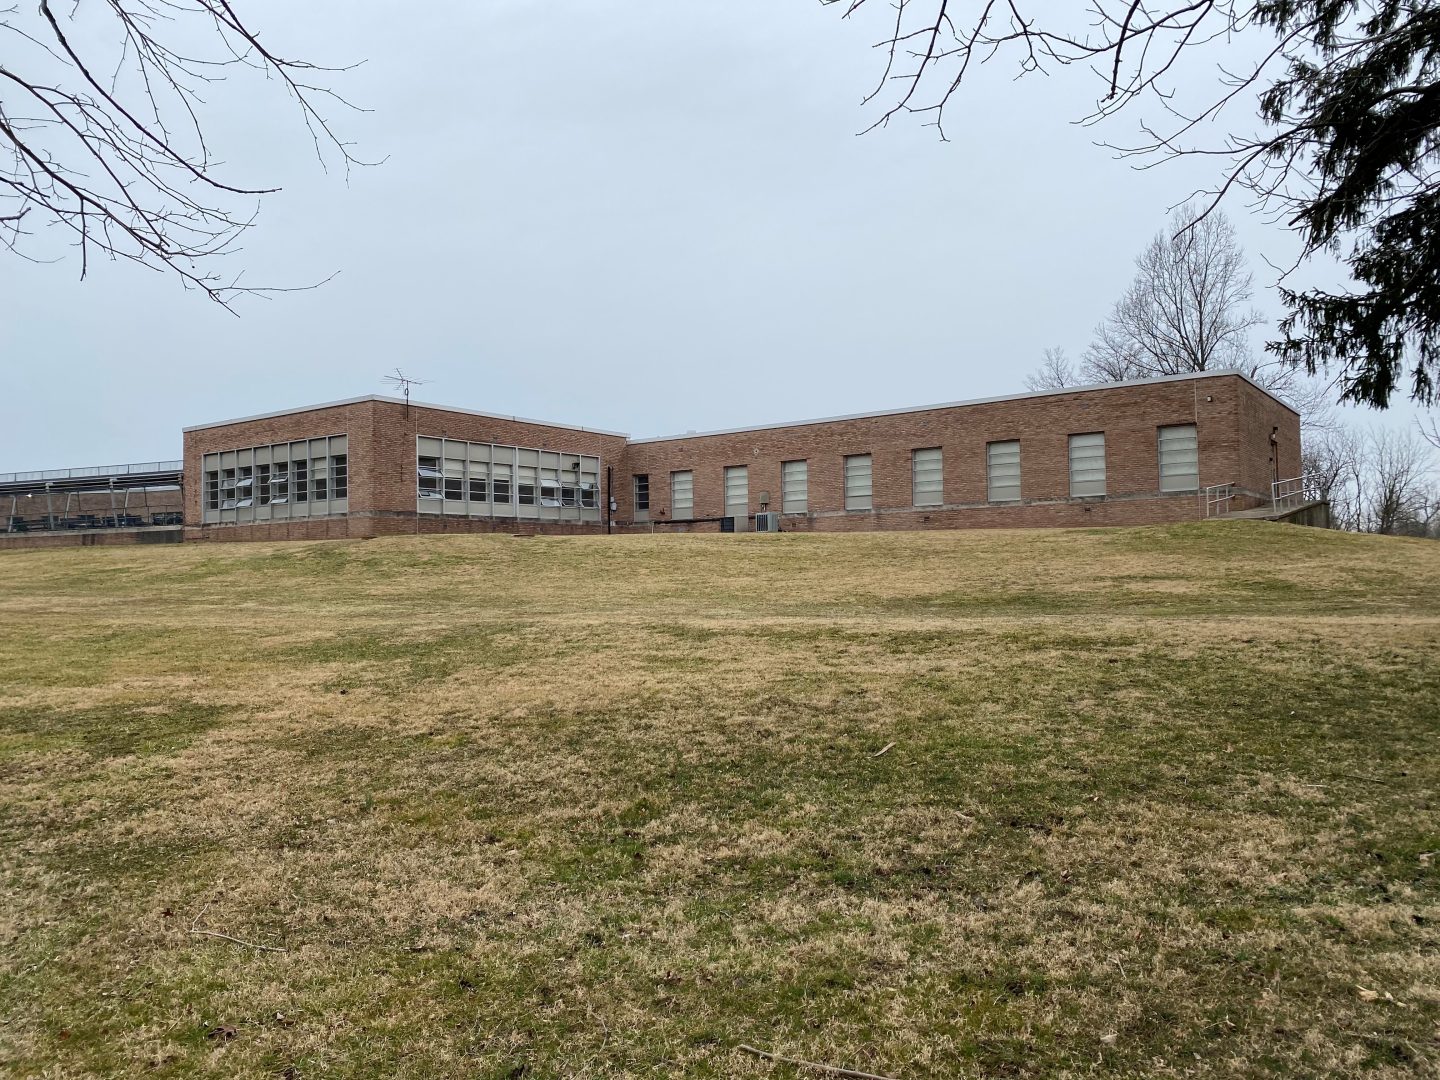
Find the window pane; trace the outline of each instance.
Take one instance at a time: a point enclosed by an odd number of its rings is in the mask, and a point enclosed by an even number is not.
[[[1191,491],[1198,489],[1198,449],[1197,430],[1194,424],[1164,426],[1158,429],[1158,447],[1160,490],[1164,492]]]
[[[943,503],[943,457],[941,448],[929,448],[912,451],[913,506],[939,505]]]
[[[693,471],[676,471],[671,474],[671,499],[672,519],[683,520],[693,517]]]
[[[782,513],[808,513],[808,461],[785,461],[782,465]]]
[[[844,461],[845,510],[866,510],[872,508],[872,460],[870,454],[845,456]]]
[[[1072,497],[1103,496],[1106,492],[1105,446],[1103,433],[1089,433],[1069,436],[1069,447],[1070,493]]]
[[[649,474],[636,474],[633,478],[634,505],[637,512],[649,512]]]
[[[748,466],[727,466],[724,472],[725,515],[732,517],[748,516]]]
[[[1020,444],[1018,440],[991,443],[987,444],[988,499],[993,502],[1010,501],[1019,501],[1021,497],[1021,477]]]

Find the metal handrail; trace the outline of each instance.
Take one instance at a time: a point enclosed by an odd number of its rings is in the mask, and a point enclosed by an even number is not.
[[[1228,483],[1208,486],[1204,489],[1205,503],[1205,518],[1224,516],[1230,509],[1229,503],[1236,497],[1233,485]]]
[[[95,477],[129,475],[142,475],[152,473],[179,472],[183,470],[183,460],[172,460],[107,466],[84,467],[78,468],[0,473],[0,483],[77,479]]]
[[[1307,490],[1313,483],[1316,478],[1312,475],[1303,475],[1296,477],[1274,481],[1272,485],[1272,506],[1274,510],[1293,509],[1310,500]]]

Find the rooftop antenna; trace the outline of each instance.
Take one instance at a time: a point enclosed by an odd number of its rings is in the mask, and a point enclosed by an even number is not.
[[[424,385],[428,381],[405,375],[401,369],[397,367],[394,374],[383,376],[383,380],[402,393],[405,401],[407,417],[409,413],[411,386]]]

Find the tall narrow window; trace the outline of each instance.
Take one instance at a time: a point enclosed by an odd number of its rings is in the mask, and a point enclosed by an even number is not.
[[[290,464],[288,460],[283,460],[275,464],[271,482],[271,504],[285,504],[289,502],[289,472]],[[284,450],[288,455],[288,448]]]
[[[254,485],[253,468],[249,466],[240,466],[239,471],[239,478],[235,481],[236,495],[235,507],[242,509],[251,507],[254,503]]]
[[[218,510],[220,505],[219,484],[219,470],[205,472],[205,486],[206,508],[212,510]]]
[[[538,467],[533,465],[523,465],[517,466],[516,489],[516,505],[530,506],[537,505],[537,487]]]
[[[291,473],[294,479],[294,497],[296,502],[303,503],[308,501],[308,459],[292,460]]]
[[[312,501],[323,501],[329,499],[328,482],[328,459],[321,457],[311,459],[311,493]]]
[[[333,498],[338,499],[348,498],[348,455],[333,455],[332,460],[332,484]]]
[[[693,518],[693,471],[686,470],[671,472],[671,516],[673,520],[687,520]]]
[[[808,513],[808,462],[804,460],[782,462],[782,513]]]
[[[941,505],[943,501],[943,454],[941,448],[916,449],[912,453],[912,498],[914,506],[928,506]]]
[[[491,486],[493,502],[502,505],[510,505],[512,498],[512,467],[510,463],[497,461],[492,464]]]
[[[1069,458],[1070,492],[1071,497],[1102,496],[1106,493],[1105,437],[1103,432],[1069,435]]]
[[[650,498],[649,481],[649,474],[634,474],[633,479],[633,495],[636,520],[648,520]]]
[[[844,461],[845,510],[867,510],[872,508],[872,457],[868,454],[845,456]]]
[[[988,499],[992,502],[1020,501],[1021,497],[1021,449],[1019,440],[987,443],[987,456]]]
[[[437,499],[441,497],[440,482],[442,475],[439,467],[440,463],[439,458],[428,456],[419,456],[418,461],[418,496],[422,499]]]
[[[1198,489],[1198,449],[1197,430],[1194,424],[1159,427],[1158,432],[1158,450],[1160,490],[1164,492],[1184,492]]]
[[[739,518],[748,517],[749,498],[748,493],[748,466],[727,466],[724,471],[725,516]]]

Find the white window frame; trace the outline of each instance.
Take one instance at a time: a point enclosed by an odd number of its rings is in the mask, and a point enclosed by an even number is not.
[[[987,501],[993,503],[1015,503],[1023,501],[1023,473],[1020,440],[997,440],[986,443],[987,487]],[[1009,480],[1013,465],[1013,483]],[[1012,447],[1014,457],[1010,458]]]
[[[808,460],[801,459],[782,461],[781,506],[782,513],[808,513]]]
[[[1199,474],[1198,429],[1196,423],[1164,425],[1157,428],[1157,465],[1159,488],[1162,494],[1188,494],[1199,490]],[[1181,471],[1176,467],[1189,464],[1190,468]]]
[[[919,507],[944,505],[944,480],[943,449],[939,447],[915,448],[911,454],[912,478],[912,505]]]
[[[748,518],[749,504],[748,466],[744,465],[724,466],[723,482],[724,517],[743,517]],[[737,492],[741,497],[735,500],[731,497]],[[740,480],[739,484],[731,483],[736,478]]]
[[[846,511],[865,511],[873,509],[873,455],[869,453],[844,455],[843,462],[844,499]]]
[[[1068,436],[1067,442],[1070,494],[1071,498],[1104,497],[1107,492],[1107,476],[1105,434],[1101,431],[1072,434]]]
[[[671,520],[693,520],[694,512],[693,483],[694,479],[693,470],[675,470],[670,473],[671,501]]]

